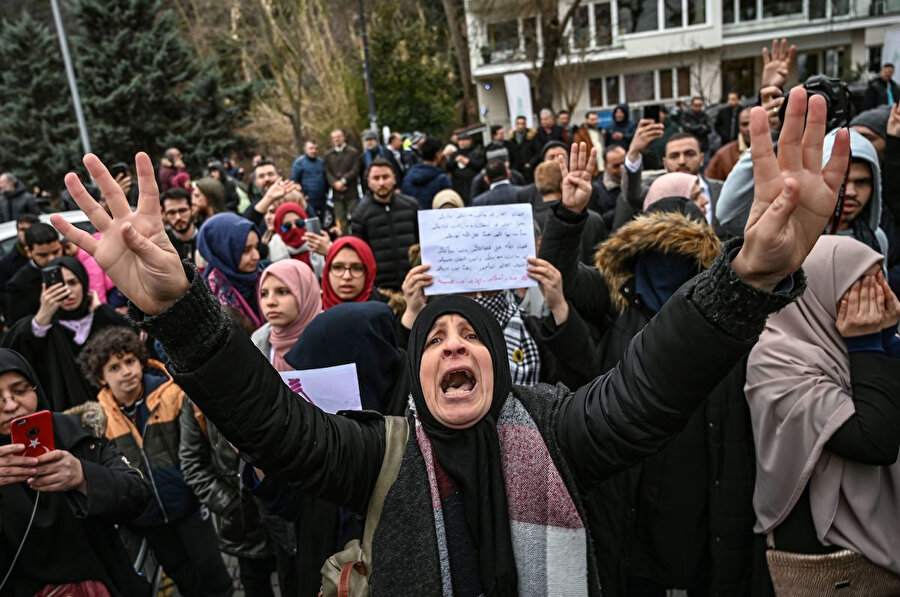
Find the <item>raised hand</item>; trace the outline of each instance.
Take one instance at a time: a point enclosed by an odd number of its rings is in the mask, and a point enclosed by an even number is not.
[[[823,143],[827,108],[823,97],[811,97],[807,108],[807,92],[799,86],[793,89],[779,140],[779,150],[777,158],[774,153],[765,111],[759,107],[752,109],[750,126],[754,180],[754,199],[745,230],[744,245],[731,264],[735,272],[748,283],[770,291],[779,282],[799,269],[831,217],[849,160],[849,133],[845,130],[838,131],[829,162],[822,168]]]
[[[160,214],[158,190],[152,164],[148,155],[142,152],[136,155],[136,170],[139,188],[139,197],[136,211],[132,212],[123,192],[98,157],[92,154],[86,155],[83,161],[107,202],[111,216],[94,200],[74,172],[67,174],[65,180],[67,188],[76,202],[102,236],[100,240],[77,228],[57,214],[51,215],[51,222],[58,231],[93,257],[121,291],[144,313],[152,315],[164,310],[187,292],[189,284],[178,255],[165,232]]]
[[[642,152],[654,141],[662,137],[665,129],[664,125],[651,119],[640,119],[631,143],[628,149],[628,157],[631,162],[637,162]]]
[[[34,321],[39,325],[45,326],[50,324],[54,315],[61,308],[62,304],[69,295],[70,291],[64,283],[59,283],[48,287],[42,284],[42,291],[40,297],[40,305],[38,310],[34,317]]]
[[[586,208],[592,193],[591,181],[592,175],[592,165],[590,169],[587,164],[596,164],[597,153],[596,148],[591,148],[589,154],[586,142],[578,144],[572,143],[568,167],[565,162],[565,157],[561,155],[557,157],[562,172],[562,203],[566,208],[580,213]]]
[[[402,316],[401,321],[402,325],[408,329],[411,329],[414,322],[419,313],[426,307],[427,300],[423,290],[433,284],[433,275],[426,273],[430,268],[430,265],[425,264],[414,267],[409,270],[402,285],[402,289],[406,303],[406,308]]]
[[[539,284],[545,303],[553,316],[556,325],[560,326],[568,320],[569,308],[563,292],[562,276],[558,269],[549,262],[538,258],[528,258],[528,275]]]
[[[895,102],[891,107],[886,129],[889,136],[900,137],[900,102]]]
[[[787,40],[783,38],[780,42],[776,38],[772,43],[772,48],[771,53],[765,46],[762,50],[763,69],[760,87],[774,86],[779,87],[784,87],[792,64],[796,56],[796,47],[792,44],[789,48]]]

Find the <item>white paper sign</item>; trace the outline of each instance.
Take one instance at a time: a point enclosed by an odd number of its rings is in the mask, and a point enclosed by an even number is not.
[[[422,263],[432,266],[429,272],[434,278],[434,284],[424,290],[427,295],[485,291],[536,286],[536,282],[527,275],[527,257],[535,257],[534,228],[531,204],[513,204],[509,205],[450,209],[423,210],[418,212]]]
[[[288,387],[300,396],[324,411],[333,414],[343,410],[362,410],[356,367],[355,363],[317,369],[289,371],[280,373],[283,380]]]

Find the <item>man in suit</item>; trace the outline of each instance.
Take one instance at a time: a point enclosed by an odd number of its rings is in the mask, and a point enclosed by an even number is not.
[[[489,190],[475,197],[472,202],[472,206],[483,206],[511,204],[516,203],[516,194],[520,188],[510,184],[509,177],[509,173],[505,161],[498,159],[494,159],[489,161],[485,169],[484,179],[489,186]]]
[[[649,187],[655,179],[642,180],[642,172],[643,162],[641,152],[655,139],[663,135],[663,126],[649,119],[642,119],[639,124],[625,159],[622,193],[617,204],[613,227],[615,229],[625,223],[642,210],[643,201]],[[706,211],[706,220],[722,237],[724,233],[715,216],[715,210],[722,187],[723,182],[706,179],[700,172],[704,162],[704,156],[699,140],[692,134],[683,132],[672,135],[666,143],[663,162],[666,172],[682,172],[698,176],[701,192],[708,198],[709,204]]]
[[[358,180],[360,172],[360,152],[346,143],[345,136],[342,130],[336,129],[330,135],[333,147],[324,158],[325,171],[327,182],[331,186],[335,215],[336,219],[340,221],[341,229],[345,231],[349,230],[349,217],[359,202]]]

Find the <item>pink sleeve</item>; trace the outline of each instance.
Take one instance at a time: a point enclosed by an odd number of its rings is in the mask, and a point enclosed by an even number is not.
[[[79,249],[77,257],[84,267],[87,272],[89,279],[89,290],[95,291],[100,299],[101,303],[107,303],[107,293],[114,287],[113,283],[94,259],[83,250]]]

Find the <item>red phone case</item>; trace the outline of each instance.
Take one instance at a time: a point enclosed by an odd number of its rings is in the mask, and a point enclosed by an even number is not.
[[[11,443],[25,444],[25,450],[22,455],[30,457],[36,457],[55,449],[54,444],[52,417],[50,411],[45,410],[13,419],[10,423]]]

